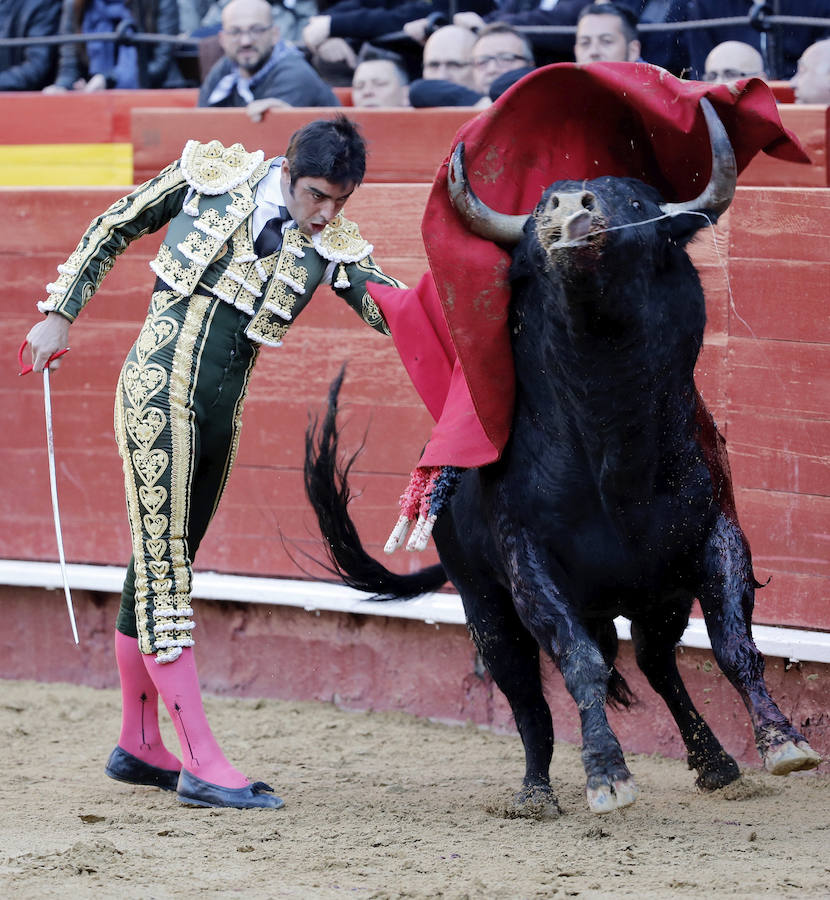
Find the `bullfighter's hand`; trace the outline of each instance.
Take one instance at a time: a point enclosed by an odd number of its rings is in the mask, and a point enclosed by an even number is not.
[[[50,356],[68,346],[68,339],[70,323],[68,319],[56,312],[50,312],[30,330],[26,338],[32,355],[33,371],[38,372],[42,371]],[[50,371],[60,368],[61,359],[56,359],[49,365]]]

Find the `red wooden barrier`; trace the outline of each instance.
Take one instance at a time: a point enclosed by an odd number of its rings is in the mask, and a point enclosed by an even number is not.
[[[777,80],[767,82],[775,98],[777,103],[791,103],[795,102],[794,91],[789,81]]]
[[[309,121],[330,115],[333,110],[311,109],[271,109],[259,124],[252,122],[242,109],[195,109],[183,115],[181,111],[137,109],[132,113],[132,140],[134,148],[134,180],[138,183],[154,175],[171,161],[179,157],[187,140],[221,140],[225,145],[238,141],[249,149],[263,148],[267,155],[277,155],[284,150],[292,133]],[[349,116],[360,125],[369,145],[367,182],[432,182],[437,169],[450,149],[456,130],[475,113],[470,108],[447,108],[424,110],[406,109],[392,110],[349,108]]]
[[[692,248],[708,296],[709,326],[697,374],[705,396],[729,442],[739,512],[753,548],[757,577],[771,583],[758,594],[756,622],[830,629],[830,562],[826,551],[830,529],[830,414],[830,322],[826,306],[826,286],[830,281],[830,190],[739,188],[734,204],[717,229],[717,247],[705,231]],[[349,407],[346,443],[354,449],[371,422],[366,450],[355,471],[354,486],[363,491],[353,507],[371,550],[377,555],[397,515],[396,502],[430,428],[429,418],[412,390],[390,342],[366,328],[350,310],[326,292],[321,292],[278,350],[265,348],[253,379],[238,462],[225,501],[200,552],[199,566],[222,571],[280,575],[297,575],[278,538],[278,528],[302,546],[311,546],[313,530],[301,487],[302,435],[308,412],[322,409],[328,384],[345,358],[351,361],[344,395]],[[0,222],[0,267],[5,289],[5,314],[0,325],[0,429],[0,490],[5,501],[0,511],[0,558],[55,559],[38,378],[16,378],[14,361],[18,343],[36,317],[33,305],[90,218],[118,195],[113,189],[65,190],[0,190],[6,214]],[[118,461],[112,436],[112,395],[119,367],[146,309],[153,278],[146,264],[161,238],[155,234],[129,249],[73,330],[71,358],[53,382],[57,455],[68,559],[79,562],[121,563],[129,554]],[[426,267],[419,225],[429,185],[366,185],[350,201],[348,210],[377,247],[376,256],[386,269],[412,283]],[[388,559],[402,571],[435,558],[399,554]]]
[[[43,94],[39,92],[0,92],[0,118],[3,144],[107,143],[130,141],[130,111],[138,107],[171,107],[179,109],[195,107],[198,93],[197,89],[174,89],[170,90],[114,90],[85,94]]]
[[[242,110],[229,109],[217,110],[195,109],[183,115],[180,110],[136,108],[132,113],[132,140],[134,148],[134,179],[137,183],[151,177],[172,160],[178,158],[188,139],[207,140],[216,138],[226,144],[238,141],[249,149],[260,148],[275,155],[282,151],[293,131],[307,122],[326,114],[318,109],[271,110],[260,123],[253,123]],[[383,110],[350,108],[349,115],[360,124],[369,142],[370,152],[367,180],[374,182],[431,182],[438,167],[446,156],[458,128],[476,113],[470,108],[456,108]],[[828,135],[830,127],[830,107],[789,104],[779,107],[783,123],[800,138],[812,160],[812,165],[790,163],[759,154],[740,176],[740,185],[802,186],[809,187],[828,186]]]
[[[830,107],[804,104],[779,104],[778,109],[783,125],[797,135],[812,161],[811,165],[787,162],[759,153],[741,174],[739,185],[763,185],[789,187],[824,187],[830,185],[828,145],[830,138]]]

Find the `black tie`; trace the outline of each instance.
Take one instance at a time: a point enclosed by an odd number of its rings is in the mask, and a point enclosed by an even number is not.
[[[257,256],[263,258],[272,254],[279,250],[282,244],[282,226],[289,217],[288,209],[279,206],[279,215],[268,220],[254,242],[254,249]]]

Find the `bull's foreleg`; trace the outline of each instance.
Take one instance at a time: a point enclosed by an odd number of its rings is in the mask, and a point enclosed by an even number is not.
[[[553,725],[549,707],[543,693],[539,665],[539,647],[523,626],[515,612],[508,592],[497,586],[491,586],[463,600],[470,631],[484,663],[499,688],[508,700],[525,750],[526,768],[521,791],[517,798],[519,804],[530,798],[535,802],[547,797],[559,809],[550,787],[549,771],[554,743]],[[500,595],[494,604],[494,589]]]
[[[510,574],[514,601],[520,618],[542,648],[552,656],[561,671],[567,689],[577,704],[580,716],[583,742],[582,758],[587,777],[586,793],[589,807],[593,812],[601,814],[629,805],[636,799],[637,789],[626,763],[619,743],[607,720],[606,703],[610,671],[596,642],[569,608],[554,580],[540,563],[530,535],[525,533],[518,539],[509,542],[511,565]]]
[[[522,789],[516,796],[517,807],[521,808],[529,802],[535,809],[540,804],[549,805],[553,814],[560,811],[550,785],[549,770],[553,752],[554,738],[553,725],[549,707],[543,693],[539,664],[539,646],[525,628],[516,613],[510,593],[490,576],[478,571],[469,554],[463,554],[455,536],[442,520],[437,524],[443,565],[461,595],[469,630],[484,664],[497,686],[508,700],[524,747],[526,766]]]
[[[815,768],[822,758],[810,748],[805,738],[796,730],[771,698],[764,681],[764,660],[751,638],[751,620],[754,604],[754,580],[748,546],[739,526],[721,514],[710,535],[704,558],[704,580],[699,596],[715,658],[724,673],[743,699],[753,724],[757,748],[767,770],[773,774],[785,775],[792,771]]]
[[[677,668],[675,646],[680,639],[688,620],[690,603],[673,609],[660,610],[659,615],[653,614],[641,621],[632,620],[632,639],[637,662],[652,687],[664,700],[676,723],[687,750],[689,766],[699,772],[695,783],[703,790],[714,790],[735,781],[740,775],[737,764],[724,750],[706,722],[700,716],[687,692]]]

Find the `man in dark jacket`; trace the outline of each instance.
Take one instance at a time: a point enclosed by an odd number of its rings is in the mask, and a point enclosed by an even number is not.
[[[0,90],[7,91],[39,90],[49,83],[54,73],[55,55],[54,48],[44,45],[0,47]],[[51,0],[0,0],[0,38],[16,38],[54,35],[58,31],[60,6]]]
[[[268,108],[283,106],[340,106],[332,91],[306,61],[300,51],[280,40],[279,30],[273,25],[270,5],[264,0],[234,0],[223,9],[220,40],[225,56],[215,64],[206,77],[199,94],[198,105],[214,107],[243,106],[254,120],[258,121]]]

